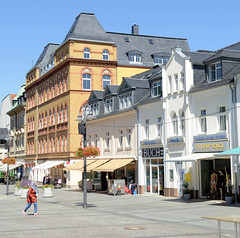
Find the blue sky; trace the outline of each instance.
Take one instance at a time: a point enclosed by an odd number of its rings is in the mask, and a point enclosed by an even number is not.
[[[240,41],[240,17],[239,13],[240,5],[240,0],[204,0],[200,1],[186,0],[170,0],[166,1],[158,0],[147,1],[131,0],[112,1],[108,0],[90,0],[86,1],[80,0],[70,0],[66,1],[58,0],[24,1],[13,0],[2,3],[0,9],[0,78],[1,82],[0,93],[0,102],[7,94],[16,94],[19,89],[24,82],[26,74],[35,63],[42,51],[45,45],[49,43],[61,43],[65,37],[72,24],[79,13],[84,12],[94,13],[105,31],[127,33],[131,33],[131,26],[135,23],[139,25],[140,34],[167,37],[176,37],[187,38],[192,52],[199,49],[216,50]]]

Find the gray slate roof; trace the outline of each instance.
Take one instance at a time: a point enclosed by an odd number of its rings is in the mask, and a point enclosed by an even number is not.
[[[161,66],[157,65],[155,65],[152,69],[142,72],[144,73],[137,74],[135,75],[130,77],[130,78],[141,79],[145,79],[151,81],[153,81],[161,77],[162,77],[162,70]]]
[[[54,54],[56,50],[59,46],[60,45],[56,44],[49,43],[49,44],[45,46],[43,51],[39,57],[36,63],[33,68],[37,67],[41,69],[42,69],[48,65],[50,61],[51,62],[54,58]]]
[[[111,43],[117,46],[117,60],[119,65],[134,65],[129,62],[128,53],[132,51],[138,51],[142,53],[142,63],[135,65],[139,66],[148,67],[154,66],[153,55],[159,53],[166,54],[166,53],[170,55],[173,48],[179,47],[186,51],[190,50],[187,39],[181,38],[160,37],[156,36],[137,35],[121,33],[106,32],[102,27],[98,21],[93,13],[80,13],[76,18],[73,24],[62,43],[63,45],[67,40],[74,39],[83,40],[87,41],[106,42]],[[54,56],[54,52],[59,48],[59,44],[48,44],[44,49],[37,62],[33,67],[38,67],[42,69],[48,65],[52,60]],[[129,42],[126,42],[125,38],[129,38]],[[152,43],[149,42],[150,39]]]
[[[182,51],[184,55],[189,56],[193,65],[204,65],[203,62],[205,60],[214,55],[214,53],[212,52],[206,53],[198,52]]]
[[[240,50],[232,50],[225,49],[217,51],[217,53],[216,53],[210,57],[205,60],[204,63],[206,63],[206,64],[216,60],[220,58],[225,59],[240,59]]]
[[[129,59],[127,53],[133,51],[138,51],[142,53],[142,66],[149,67],[153,67],[154,63],[152,55],[158,53],[164,53],[171,54],[172,50],[177,47],[182,48],[182,50],[189,51],[190,49],[188,44],[187,39],[174,38],[160,37],[155,36],[137,35],[118,33],[107,32],[108,35],[111,36],[112,41],[117,45],[117,52],[118,50],[117,59],[119,65],[129,65]],[[129,38],[129,42],[125,42],[125,38]],[[149,40],[152,40],[153,44],[149,44]],[[135,64],[138,65],[140,64]]]
[[[73,24],[63,42],[63,43],[70,39],[76,39],[85,40],[98,41],[109,42],[112,40],[102,27],[98,21],[93,13],[80,13],[76,18]]]

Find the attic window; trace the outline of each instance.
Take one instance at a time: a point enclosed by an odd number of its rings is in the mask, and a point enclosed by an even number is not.
[[[127,37],[125,37],[125,42],[129,42],[129,38]]]
[[[149,39],[149,43],[152,44],[154,44],[153,39]]]

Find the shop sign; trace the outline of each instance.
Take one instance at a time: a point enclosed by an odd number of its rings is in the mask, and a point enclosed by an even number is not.
[[[141,145],[145,145],[158,144],[162,144],[161,140],[160,139],[158,140],[157,138],[156,140],[152,140],[142,141],[140,143]]]
[[[184,138],[182,137],[171,137],[173,138],[168,138],[167,141],[169,143],[175,143],[184,142]]]
[[[193,143],[193,152],[220,152],[224,151],[228,149],[228,142],[226,141],[214,141],[212,142],[197,142]]]
[[[163,157],[163,147],[157,147],[153,148],[142,148],[142,157],[145,158]]]
[[[194,136],[193,139],[195,141],[199,141],[212,140],[216,140],[227,139],[227,135],[226,133],[222,133],[220,134],[216,134],[204,135]]]

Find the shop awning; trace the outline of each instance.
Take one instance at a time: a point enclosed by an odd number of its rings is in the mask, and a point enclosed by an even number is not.
[[[88,165],[87,166],[87,172],[91,172],[90,171],[95,169],[109,161],[111,160],[109,159],[97,159],[99,160],[94,160],[96,161]],[[84,166],[79,170],[82,171],[84,170]]]
[[[227,157],[232,156],[236,155],[234,156],[240,155],[240,147],[236,147],[238,148],[231,149],[214,155],[217,156],[222,156]]]
[[[166,160],[163,161],[165,162],[194,162],[201,159],[205,159],[214,158],[214,153],[194,153],[196,154],[192,154],[185,156],[180,156],[182,157]]]
[[[67,171],[70,170],[80,170],[84,165],[84,161],[82,158],[81,160],[75,163],[64,168],[63,170]],[[88,159],[87,158],[86,163],[87,165],[91,164],[97,161],[98,160]]]
[[[34,170],[46,170],[54,167],[64,163],[64,161],[62,160],[56,160],[52,161],[47,161],[39,165],[32,168]]]
[[[12,170],[21,166],[25,164],[22,162],[15,162],[17,163],[13,165],[9,165],[9,170]],[[6,164],[2,164],[1,166],[0,164],[0,172],[6,172],[7,170],[7,165]]]
[[[93,171],[104,172],[112,172],[117,169],[122,167],[128,164],[134,160],[133,158],[129,159],[130,158],[126,159],[112,159],[108,162],[94,169],[93,170]]]

